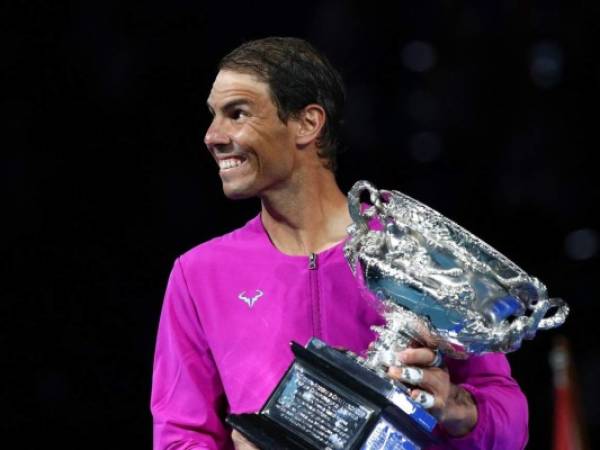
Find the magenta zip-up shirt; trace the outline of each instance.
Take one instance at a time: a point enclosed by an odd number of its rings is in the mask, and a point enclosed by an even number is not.
[[[331,345],[362,353],[375,336],[369,327],[383,322],[372,305],[361,297],[357,284],[344,257],[342,243],[311,257],[286,255],[275,249],[258,216],[239,229],[195,247],[177,259],[171,273],[166,292],[158,332],[154,364],[151,405],[154,427],[154,449],[231,449],[230,431],[223,422],[227,413],[255,412],[260,409],[294,359],[288,343],[293,340],[303,345],[314,335]],[[461,438],[443,437],[445,445],[439,448],[474,449],[521,449],[527,441],[527,406],[525,398],[510,374],[510,368],[504,354],[490,354],[465,361],[447,361],[452,381],[470,391],[476,399],[479,417],[475,430]]]

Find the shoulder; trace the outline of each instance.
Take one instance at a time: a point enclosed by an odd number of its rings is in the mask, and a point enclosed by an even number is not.
[[[190,249],[179,256],[179,261],[184,268],[221,261],[225,258],[233,258],[236,254],[248,252],[250,248],[255,248],[261,245],[265,238],[265,233],[260,220],[260,216],[256,216],[250,220],[244,225],[232,231],[204,242]]]

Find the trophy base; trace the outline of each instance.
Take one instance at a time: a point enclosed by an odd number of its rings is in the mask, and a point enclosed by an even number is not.
[[[410,398],[405,387],[378,376],[358,363],[354,358],[313,338],[305,348],[294,342],[290,344],[296,358],[259,413],[227,416],[226,421],[260,449],[303,449],[418,450],[437,441],[431,433],[436,424],[435,418]]]

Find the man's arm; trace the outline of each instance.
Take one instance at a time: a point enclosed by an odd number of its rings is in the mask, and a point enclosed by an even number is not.
[[[448,368],[428,367],[434,357],[430,349],[407,349],[398,355],[401,366],[390,368],[390,376],[404,382],[414,385],[413,395],[418,401],[421,392],[431,393],[429,409],[439,420],[437,434],[443,439],[443,445],[438,448],[469,449],[522,449],[526,445],[528,434],[528,412],[526,400],[518,385],[511,376],[508,362],[503,354],[489,354],[462,361],[447,359]]]
[[[209,348],[193,301],[189,293],[180,260],[178,258],[171,273],[164,300],[158,332],[154,363],[151,405],[153,420],[155,450],[172,449],[232,449],[229,430],[225,428],[222,419],[225,412],[225,399],[222,385]]]
[[[468,449],[515,450],[525,448],[528,438],[528,407],[526,398],[517,383],[511,376],[510,366],[505,355],[500,353],[492,353],[484,355],[472,357],[465,361],[455,360],[447,360],[452,382],[463,389],[470,393],[475,402],[478,413],[478,419],[474,428],[465,436],[457,438],[447,437],[448,448],[457,449]]]

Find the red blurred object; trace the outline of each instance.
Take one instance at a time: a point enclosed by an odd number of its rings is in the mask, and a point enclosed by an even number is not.
[[[568,341],[565,337],[559,336],[555,341],[550,357],[550,362],[553,370],[554,388],[554,405],[553,450],[586,450],[587,448],[583,423],[581,419],[581,414],[574,369],[572,363]]]

